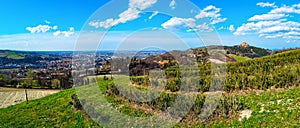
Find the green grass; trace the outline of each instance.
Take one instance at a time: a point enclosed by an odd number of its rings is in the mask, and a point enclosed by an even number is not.
[[[233,58],[239,62],[242,61],[251,59],[250,58],[236,55],[232,54],[229,54],[228,56]]]
[[[28,103],[24,102],[20,104],[8,107],[0,110],[0,127],[26,127],[30,128],[35,127],[81,127],[96,126],[98,125],[88,118],[83,111],[77,111],[73,110],[71,105],[69,103],[71,100],[71,95],[76,93],[74,89],[64,91],[42,98],[37,100],[29,101]]]
[[[12,59],[24,59],[25,58],[25,54],[18,53],[14,52],[2,52],[1,54],[0,52],[0,57],[6,57]]]
[[[238,115],[233,115],[226,117],[214,118],[201,124],[192,124],[196,127],[300,127],[300,88],[293,89],[289,89],[278,91],[268,91],[258,94],[251,93],[242,95],[234,92],[237,95],[242,99],[239,103],[243,104],[243,109],[253,111],[251,117],[248,119],[238,120]],[[89,118],[83,110],[77,110],[73,109],[69,102],[72,101],[71,96],[79,92],[74,89],[70,89],[36,100],[31,101],[8,107],[9,108],[0,109],[0,128],[5,127],[81,127],[100,127],[90,118]],[[146,117],[153,115],[153,113],[149,113],[134,107],[132,102],[121,97],[104,95],[103,97],[97,97],[89,94],[95,94],[99,92],[106,93],[107,85],[111,84],[112,80],[103,81],[103,76],[97,79],[99,85],[88,87],[90,86],[84,86],[86,90],[82,90],[81,92],[90,98],[94,98],[94,100],[107,101],[120,112],[129,116]],[[296,55],[299,53],[295,51],[282,54],[278,54],[271,56],[252,60],[263,63],[270,60],[269,58],[283,58],[288,56],[293,57],[288,54]],[[299,65],[292,65],[293,70],[299,70]],[[110,113],[105,111],[100,111],[101,114],[108,114],[104,117],[108,117]],[[178,124],[178,127],[183,127],[187,124]],[[110,118],[113,120],[122,121],[120,116],[120,119]],[[279,60],[275,62],[287,63],[285,61]],[[297,86],[297,83],[292,83],[292,85]],[[247,61],[236,63],[247,63]],[[138,89],[142,90],[144,89],[140,88]]]
[[[0,110],[0,127],[100,127],[95,122],[86,115],[84,111],[80,110],[74,110],[69,103],[71,101],[71,95],[76,93],[75,89],[70,89],[36,100],[31,101],[27,103],[26,102],[6,108]],[[259,95],[255,94],[242,95],[242,101],[245,105],[245,108],[253,111],[251,118],[240,121],[236,118],[228,119],[221,119],[210,121],[196,127],[271,127],[299,127],[300,125],[299,119],[300,119],[300,98],[300,88],[282,91],[268,91]],[[123,107],[119,110],[123,113],[132,116],[145,116],[144,112],[140,110],[132,108],[129,102],[116,98],[107,97],[107,101],[114,104],[113,106],[117,108]],[[105,85],[109,84],[112,81],[106,81],[98,83],[100,91],[105,91]],[[149,117],[149,114],[145,115]],[[262,112],[262,107],[264,108]]]
[[[13,52],[9,52],[8,56],[7,57],[7,58],[16,59],[24,59],[25,57],[25,55],[23,54]]]
[[[265,92],[259,95],[253,94],[243,96],[243,101],[246,108],[253,111],[249,119],[244,119],[240,122],[238,119],[226,120],[218,120],[211,122],[207,124],[198,126],[198,127],[202,127],[206,126],[211,127],[300,127],[300,121],[299,123],[300,117],[300,88],[288,90],[276,92],[272,91]]]

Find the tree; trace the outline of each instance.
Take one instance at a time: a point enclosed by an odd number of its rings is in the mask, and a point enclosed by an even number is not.
[[[1,74],[0,77],[0,84],[1,86],[5,84],[4,81],[4,76],[5,78],[4,74]]]
[[[0,77],[0,81],[3,81],[4,79],[4,74],[1,74]]]
[[[34,74],[33,69],[29,69],[26,74],[26,78],[24,82],[25,86],[23,87],[28,88],[32,87],[33,79],[33,72]],[[28,102],[28,98],[27,89],[25,89],[25,95],[27,104]]]
[[[57,79],[53,79],[52,81],[51,79],[52,86],[51,84],[52,88],[56,88],[55,89],[60,87],[61,81]]]
[[[34,74],[33,69],[29,69],[26,74],[26,78],[24,82],[25,86],[23,87],[28,88],[32,87],[33,77],[33,72]]]

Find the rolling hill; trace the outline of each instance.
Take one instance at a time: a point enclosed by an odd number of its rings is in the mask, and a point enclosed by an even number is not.
[[[298,49],[267,56],[227,64],[227,82],[225,86],[225,90],[219,104],[214,113],[209,119],[204,122],[199,122],[197,115],[200,111],[207,93],[198,92],[196,102],[189,113],[174,127],[299,127],[300,103],[299,75],[300,71],[300,49]],[[77,104],[78,100],[74,97],[75,89],[69,89],[43,98],[0,109],[0,127],[101,127],[90,118]],[[109,80],[99,77],[97,86],[102,93],[105,93],[105,100],[109,101],[117,109],[121,112],[131,116],[144,117],[150,116],[167,108],[169,104],[173,100],[164,100],[171,98],[178,93],[177,91],[171,92],[169,91],[163,92],[162,97],[157,99],[153,102],[138,103],[125,98],[115,90],[115,85]],[[90,104],[83,104],[83,108],[87,108]],[[204,87],[202,92],[206,92]],[[203,85],[206,84],[204,79]],[[141,104],[141,107],[136,107]],[[201,67],[204,69],[207,67]]]

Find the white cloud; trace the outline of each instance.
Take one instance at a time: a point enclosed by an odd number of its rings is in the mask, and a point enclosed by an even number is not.
[[[201,10],[199,14],[195,16],[196,19],[207,18],[211,20],[211,24],[215,24],[223,22],[227,20],[227,18],[221,18],[221,14],[219,13],[221,9],[219,8],[214,7],[216,6],[210,5],[208,6],[202,10]]]
[[[111,27],[115,26],[121,23],[126,23],[128,21],[133,20],[137,18],[138,18],[140,11],[139,11],[135,8],[129,8],[129,9],[125,11],[120,14],[119,13],[119,18],[117,19],[113,19],[111,18],[101,22],[90,22],[89,25],[97,28],[102,27],[106,29],[107,29]]]
[[[222,30],[226,29],[224,26],[220,26],[222,27],[218,28],[218,30]]]
[[[249,22],[244,24],[237,28],[237,29],[234,33],[234,35],[258,34],[259,37],[263,37],[268,39],[272,39],[279,38],[286,39],[286,41],[290,42],[294,40],[300,40],[300,23],[296,21],[290,21],[292,20],[287,18],[292,17],[294,16],[291,14],[300,14],[300,8],[299,4],[295,4],[290,6],[284,5],[280,7],[277,6],[273,3],[259,3],[256,5],[258,5],[262,7],[273,7],[268,13],[260,15],[256,15],[248,19]]]
[[[235,35],[244,35],[254,33],[259,34],[259,37],[264,37],[269,39],[278,38],[287,38],[291,39],[290,35],[294,33],[299,33],[300,31],[300,23],[291,21],[278,20],[280,21],[260,21],[256,23],[252,22],[250,23],[244,24],[238,28],[234,34]],[[300,35],[293,35],[295,36],[299,36],[300,38]]]
[[[23,34],[5,35],[1,35],[0,38],[0,42],[4,42],[0,44],[0,47],[3,49],[22,50],[45,51],[52,51],[69,50],[73,50],[77,39],[77,36],[66,37],[62,36],[56,37],[51,34],[53,33],[42,33],[34,34],[26,33],[28,34]]]
[[[153,12],[151,16],[149,18],[150,20],[160,12],[156,11],[154,12]]]
[[[74,31],[75,31],[74,27],[70,27],[68,31],[62,31],[58,30],[58,26],[54,25],[56,26],[43,25],[39,25],[35,27],[26,27],[26,30],[30,31],[29,32],[34,34],[35,33],[40,33],[53,32],[54,37],[55,36],[64,35],[65,37],[69,37],[73,35],[74,35]]]
[[[166,29],[177,30],[185,30],[185,28],[187,32],[197,31],[206,32],[210,32],[214,30],[212,26],[211,28],[211,24],[216,24],[222,22],[223,22],[227,19],[225,18],[219,18],[222,16],[219,13],[221,9],[216,7],[212,5],[208,6],[199,12],[200,13],[193,18],[184,18],[174,17],[170,19],[166,22],[161,25],[162,27]],[[198,22],[199,19],[203,19],[204,18],[208,18],[212,21],[210,23],[202,22]]]
[[[75,31],[74,27],[70,27],[69,30],[70,31],[59,31],[59,30],[53,33],[54,36],[64,35],[65,37],[69,37],[75,34],[74,29]]]
[[[203,23],[198,25],[194,22],[196,22],[196,20],[192,18],[182,18],[174,17],[172,18],[161,25],[164,29],[177,30],[186,30],[188,32],[198,31],[203,32],[209,32],[213,31],[213,28],[207,23]]]
[[[279,14],[271,13],[267,13],[269,14],[256,15],[252,17],[249,19],[247,20],[250,21],[256,21],[271,20],[277,20],[282,18],[285,17],[285,14]]]
[[[195,19],[191,18],[182,18],[174,17],[172,18],[161,25],[162,27],[166,29],[177,30],[188,29],[192,28],[196,26],[195,21]]]
[[[273,7],[274,8],[278,6],[275,6],[275,3],[264,2],[260,2],[256,4],[258,5],[256,6],[265,7]]]
[[[229,30],[230,31],[232,32],[236,30],[235,29],[234,25],[230,25]]]
[[[171,0],[169,7],[172,7],[170,8],[175,9],[176,3],[176,1],[175,0]]]
[[[120,16],[116,19],[111,18],[104,20],[106,21],[99,22],[93,21],[89,23],[89,25],[94,27],[97,28],[101,27],[107,29],[111,27],[115,26],[121,23],[125,23],[127,22],[138,18],[141,11],[150,7],[158,1],[156,0],[130,0],[129,3],[129,8],[120,14],[118,15]]]
[[[51,24],[51,22],[47,20],[45,20],[46,25],[47,24]]]
[[[279,20],[277,21],[266,21],[252,22],[241,25],[243,26],[238,27],[235,33],[233,34],[236,35],[244,35],[248,34],[252,32],[256,32],[262,29],[274,26],[279,24],[282,22]]]
[[[277,13],[275,14],[282,13],[293,13],[300,14],[300,9],[298,5],[299,4],[294,4],[296,5],[290,6],[283,5],[282,7],[276,8],[275,8],[268,13]]]
[[[57,30],[58,28],[58,26],[53,26],[52,28],[53,30]]]
[[[134,8],[139,10],[143,10],[150,7],[151,6],[157,2],[157,0],[130,0],[129,3],[129,8]]]
[[[138,9],[133,8],[129,8],[129,9],[125,11],[119,15],[119,19],[115,20],[116,21],[120,23],[124,23],[131,20],[138,18],[138,16],[140,12],[141,11],[136,10]]]
[[[234,25],[230,25],[229,27],[222,26],[217,29],[220,30],[228,30],[232,32],[236,30],[235,29]]]
[[[194,31],[207,32],[212,32],[213,30],[213,29],[208,23],[205,23],[195,26],[194,30],[193,28]]]
[[[52,34],[55,36],[59,36],[61,33],[61,31],[57,31]]]
[[[39,25],[35,27],[26,27],[26,30],[30,31],[32,33],[42,33],[40,32],[44,33],[49,31],[49,29],[50,31],[52,27],[48,25]]]
[[[300,31],[300,23],[291,21],[287,21],[289,22],[282,22],[273,26],[271,26],[267,28],[260,30],[259,33],[273,33],[277,32],[286,31],[287,33],[289,32],[296,31]]]
[[[70,27],[69,30],[69,31],[73,31],[74,33],[75,29],[74,27]]]
[[[273,34],[261,34],[260,37],[264,37],[268,39],[272,39],[281,38],[286,39],[287,42],[295,42],[296,40],[300,40],[300,32],[290,31],[292,32],[283,33],[281,32]]]

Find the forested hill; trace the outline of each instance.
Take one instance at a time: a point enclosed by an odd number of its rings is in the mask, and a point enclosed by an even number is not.
[[[270,55],[273,52],[270,50],[261,48],[252,46],[248,46],[244,47],[240,46],[224,46],[225,51],[226,49],[227,54],[232,54],[241,56],[245,56],[251,58],[256,58]]]
[[[261,48],[249,45],[248,43],[244,42],[239,45],[231,46],[208,46],[207,48],[198,48],[192,49],[197,56],[200,54],[196,51],[203,51],[207,52],[207,50],[205,49],[209,48],[214,47],[214,48],[223,49],[226,51],[226,55],[235,55],[244,57],[253,58],[257,58],[270,55],[272,54],[272,50]],[[207,54],[202,54],[205,55],[209,55]]]

